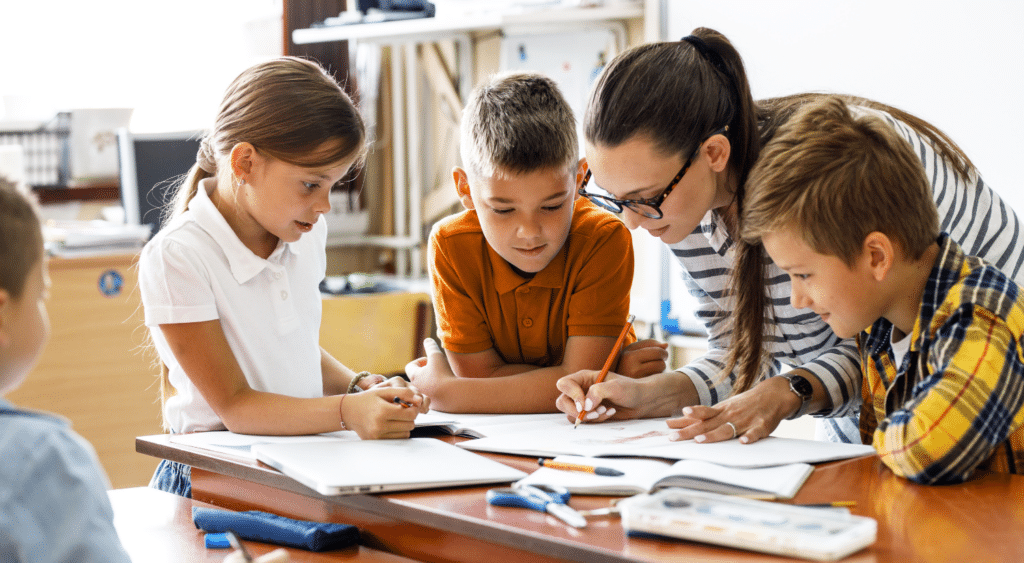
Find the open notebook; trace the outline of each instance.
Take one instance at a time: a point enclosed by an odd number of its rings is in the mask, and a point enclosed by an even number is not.
[[[697,460],[681,460],[673,464],[654,459],[618,458],[601,458],[570,456],[557,456],[553,461],[587,466],[604,467],[619,470],[623,475],[612,476],[542,467],[521,480],[518,484],[549,485],[563,486],[573,494],[610,495],[630,496],[635,494],[652,492],[669,487],[679,487],[695,490],[768,499],[788,499],[794,497],[813,470],[813,466],[805,463],[797,463],[759,468],[735,468]]]
[[[255,444],[252,449],[257,459],[323,495],[341,495],[512,482],[526,476],[524,472],[433,438],[414,438],[406,440],[326,441]]]

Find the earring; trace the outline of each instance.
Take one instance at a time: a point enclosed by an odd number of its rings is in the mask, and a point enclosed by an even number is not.
[[[245,179],[243,178],[239,178],[238,181],[238,186],[240,187],[245,185],[246,183]]]

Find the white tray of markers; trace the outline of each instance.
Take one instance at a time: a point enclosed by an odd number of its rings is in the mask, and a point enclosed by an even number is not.
[[[838,560],[874,543],[877,532],[877,522],[871,518],[853,515],[844,510],[796,506],[682,489],[665,489],[654,494],[631,497],[619,503],[623,528],[630,537],[676,538],[768,553],[824,561]]]

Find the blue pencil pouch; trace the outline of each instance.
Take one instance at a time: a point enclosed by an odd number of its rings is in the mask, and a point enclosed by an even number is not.
[[[359,529],[352,525],[303,521],[259,511],[236,512],[207,508],[193,507],[192,512],[196,527],[207,532],[220,533],[232,531],[242,539],[298,548],[316,552],[342,548],[357,544],[359,540]]]

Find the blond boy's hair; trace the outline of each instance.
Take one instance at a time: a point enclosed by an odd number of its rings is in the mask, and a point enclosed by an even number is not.
[[[545,76],[534,73],[514,72],[494,76],[474,90],[463,112],[461,127],[461,154],[464,167],[471,177],[492,177],[505,178],[547,168],[564,168],[574,175],[578,158],[578,143],[575,120],[572,110],[554,82]]]
[[[921,162],[907,141],[880,117],[869,113],[855,116],[844,101],[837,97],[827,97],[799,109],[765,147],[748,180],[741,221],[741,235],[745,242],[755,245],[767,233],[783,228],[794,228],[814,252],[838,257],[850,266],[860,254],[864,239],[871,232],[881,232],[894,241],[909,259],[918,259],[939,234],[939,220],[931,189]]]
[[[19,299],[23,293],[29,274],[42,257],[43,247],[43,240],[40,220],[34,203],[24,194],[18,191],[15,184],[0,176],[0,289],[4,290],[14,299]]]

